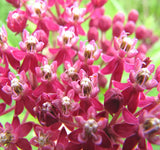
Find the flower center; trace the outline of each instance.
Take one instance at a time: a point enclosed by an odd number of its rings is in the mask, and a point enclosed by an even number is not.
[[[91,57],[93,54],[95,50],[93,45],[90,44],[86,45],[86,46],[85,50],[84,55],[86,59],[91,58]]]
[[[78,80],[78,76],[76,72],[76,69],[74,67],[70,67],[67,71],[66,73],[67,73],[70,78],[74,81]]]
[[[63,43],[64,45],[70,43],[73,37],[73,32],[69,31],[65,31],[65,32],[63,36]]]
[[[70,106],[71,105],[71,101],[69,97],[68,96],[64,96],[62,99],[62,105],[66,106]]]
[[[138,73],[136,76],[136,82],[141,85],[147,82],[150,76],[150,73],[148,69],[146,68],[142,68]]]
[[[42,111],[50,112],[49,111],[51,110],[52,106],[50,102],[46,102],[44,103],[43,103],[42,107]]]
[[[72,11],[73,15],[73,19],[76,23],[79,19],[80,13],[80,9],[76,7],[75,8],[74,7]]]
[[[36,4],[35,2],[34,9],[35,13],[40,17],[43,11],[45,11],[45,3],[41,2],[37,2]]]
[[[31,35],[31,36],[28,37],[25,43],[26,43],[26,46],[28,51],[32,51],[35,50],[37,42],[38,42],[37,38]]]
[[[12,16],[13,19],[17,19],[19,16],[19,14],[18,13],[14,13]]]
[[[93,132],[94,134],[97,130],[98,126],[97,122],[93,119],[89,119],[89,121],[88,119],[84,126],[85,132],[85,133],[90,134]]]
[[[152,134],[158,131],[160,131],[160,119],[156,118],[150,118],[148,119],[144,122],[143,127],[145,131],[149,131],[148,134]]]
[[[133,40],[127,37],[124,37],[120,46],[121,49],[127,52],[130,50],[133,44]]]
[[[12,80],[11,81],[11,87],[14,92],[18,95],[22,93],[23,89],[21,83],[20,85],[19,79],[15,78]]]
[[[50,65],[46,64],[48,65],[44,65],[43,70],[44,71],[42,71],[45,79],[50,79],[52,75],[51,72],[52,72],[51,69]]]
[[[9,144],[12,140],[13,138],[12,134],[8,131],[0,133],[0,144],[5,145]]]
[[[91,82],[89,78],[84,78],[82,79],[80,84],[84,95],[84,96],[88,95],[87,96],[90,94],[91,90]]]

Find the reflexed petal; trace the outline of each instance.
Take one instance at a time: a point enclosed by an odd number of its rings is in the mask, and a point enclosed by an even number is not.
[[[31,145],[28,140],[23,138],[19,138],[17,142],[16,141],[16,145],[20,148],[24,150],[31,150],[32,149]]]
[[[22,124],[17,128],[16,127],[16,131],[15,131],[18,138],[25,137],[31,130],[33,126],[33,123],[32,122],[29,122]]]
[[[136,117],[130,112],[125,108],[123,108],[122,113],[124,119],[127,123],[132,124],[138,124],[138,121]]]
[[[138,127],[138,126],[131,124],[124,123],[120,124],[117,124],[113,126],[113,129],[115,133],[124,138],[130,136],[134,133],[135,133]]]
[[[140,139],[140,137],[139,137],[135,134],[131,136],[126,139],[123,145],[123,149],[121,150],[133,150],[133,149],[136,145]]]

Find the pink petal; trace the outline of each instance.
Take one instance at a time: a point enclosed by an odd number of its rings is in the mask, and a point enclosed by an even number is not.
[[[19,138],[16,144],[18,147],[24,150],[32,150],[31,144],[30,144],[28,140],[23,138]]]
[[[123,145],[123,149],[121,150],[133,150],[133,149],[136,145],[138,142],[140,138],[135,134],[131,136],[126,139]]]
[[[123,90],[127,88],[127,86],[128,88],[130,84],[128,83],[121,83],[116,81],[112,81],[114,87],[119,88],[117,89]]]
[[[6,107],[6,104],[5,103],[1,103],[0,106],[0,114],[3,113]]]
[[[20,125],[20,121],[18,117],[16,116],[14,116],[12,123],[12,127],[15,129]]]
[[[32,122],[29,122],[22,124],[17,128],[16,129],[16,134],[18,138],[21,138],[26,136],[31,130],[33,126],[33,123]]]
[[[138,126],[131,124],[123,123],[121,124],[117,124],[113,126],[113,128],[114,132],[120,136],[121,137],[125,138],[129,136],[133,135],[133,133],[135,133],[138,128]]]
[[[101,56],[103,60],[104,61],[108,63],[109,62],[113,60],[115,58],[113,56],[105,55],[107,54],[102,54],[102,56]]]
[[[123,108],[122,113],[124,119],[127,123],[132,124],[138,124],[138,121],[136,117],[130,112],[125,108]]]
[[[15,115],[17,115],[21,114],[24,108],[24,105],[22,100],[17,100],[19,101],[16,101],[15,111]]]

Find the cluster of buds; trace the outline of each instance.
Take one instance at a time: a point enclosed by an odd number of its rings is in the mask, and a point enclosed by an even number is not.
[[[0,146],[7,150],[15,150],[19,149],[30,150],[38,148],[38,150],[112,150],[152,150],[152,144],[160,145],[160,66],[156,68],[146,53],[150,50],[154,43],[158,41],[158,36],[154,35],[151,30],[142,25],[138,26],[136,24],[138,20],[139,14],[137,10],[131,10],[126,19],[123,13],[119,12],[112,18],[105,14],[105,6],[108,0],[92,0],[85,4],[80,0],[78,1],[70,0],[5,0],[10,3],[16,10],[9,12],[6,24],[0,28],[0,70],[0,118],[13,113],[11,121],[6,119],[6,123],[0,120]],[[16,48],[9,44],[10,37],[7,36],[7,27],[17,35],[21,34],[21,40]],[[112,32],[109,38],[105,35]],[[122,82],[123,76],[126,81]],[[152,91],[157,94],[152,95]],[[34,24],[34,28],[30,26]],[[86,26],[83,27],[84,22]]]

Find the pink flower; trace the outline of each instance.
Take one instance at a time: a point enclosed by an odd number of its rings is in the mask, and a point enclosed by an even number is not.
[[[124,96],[124,104],[127,105],[128,105],[128,109],[132,112],[134,112],[136,109],[139,102],[139,96],[140,92],[142,92],[146,89],[151,89],[157,86],[158,83],[157,82],[155,79],[152,79],[148,80],[152,72],[153,74],[154,69],[154,65],[152,64],[149,65],[145,68],[141,68],[142,66],[142,62],[140,61],[136,64],[135,65],[135,70],[137,71],[131,70],[129,78],[128,83],[121,83],[114,81],[113,80],[113,85],[121,90]]]
[[[35,146],[40,150],[44,149],[48,149],[53,150],[55,146],[55,142],[54,142],[57,138],[58,134],[58,130],[56,131],[55,132],[50,130],[50,128],[44,127],[38,126],[40,125],[35,125],[34,127],[34,131],[36,135],[36,136],[32,138],[30,142],[31,142],[31,144]]]
[[[32,90],[31,90],[29,85],[26,83],[28,82],[24,71],[19,74],[15,76],[12,72],[9,73],[9,77],[8,77],[10,81],[10,85],[7,84],[2,88],[4,92],[5,92],[9,95],[12,95],[12,99],[16,100],[15,110],[15,114],[17,115],[21,114],[24,108],[24,105],[28,111],[34,116],[33,107],[35,106],[35,102],[32,96]]]
[[[78,74],[81,66],[81,62],[79,60],[77,61],[72,65],[70,62],[66,61],[65,61],[64,65],[65,69],[66,69],[64,73],[61,74],[61,78],[64,83],[65,84],[69,84],[67,85],[71,86],[72,81],[77,81],[79,79],[79,75]]]
[[[36,74],[39,78],[40,76],[41,84],[34,90],[33,95],[37,97],[41,95],[43,92],[50,93],[55,93],[57,88],[61,89],[62,90],[64,89],[63,85],[58,81],[57,74],[56,75],[57,67],[57,62],[55,61],[51,62],[53,63],[49,65],[48,62],[49,61],[45,58],[43,59],[42,60],[42,65],[44,66],[40,67],[37,67],[35,68],[36,72]]]
[[[78,35],[78,34],[85,35],[85,32],[81,26],[81,23],[85,22],[84,21],[84,16],[86,12],[86,8],[79,8],[79,6],[78,2],[76,2],[71,6],[66,8],[66,10],[64,14],[63,13],[64,17],[65,21],[66,19],[67,25],[68,26],[74,26],[75,30],[75,34]]]
[[[80,51],[78,53],[79,59],[83,62],[89,65],[91,65],[95,62],[94,61],[98,59],[102,51],[101,49],[98,49],[98,47],[94,40],[93,40],[88,43],[90,44],[85,45],[86,42],[80,42]]]
[[[8,123],[8,121],[5,125],[5,129],[0,123],[0,146],[7,150],[14,150],[12,149],[17,150],[19,148],[23,149],[24,147],[28,150],[31,150],[32,149],[30,144],[28,140],[25,138],[23,137],[27,136],[27,134],[31,131],[33,124],[32,122],[28,122],[26,123],[20,124],[19,118],[18,117],[14,117],[12,123],[13,124]]]
[[[93,75],[88,77],[88,76],[85,71],[81,69],[79,73],[79,76],[80,80],[78,81],[73,81],[72,84],[73,89],[78,93],[80,98],[82,99],[86,99],[91,97],[95,97],[99,91],[98,85],[97,81],[98,83],[98,76],[97,74],[93,74]]]
[[[74,31],[75,33],[75,31],[74,27],[71,27],[67,29],[67,27],[60,27],[59,30],[59,36],[57,37],[58,45],[61,47],[67,47],[67,48],[71,47],[75,45],[79,39],[79,37],[75,35]]]
[[[38,65],[38,62],[41,61],[44,56],[40,53],[42,51],[44,44],[44,43],[37,40],[36,36],[37,36],[36,32],[33,33],[33,35],[29,35],[29,32],[25,30],[23,32],[23,42],[22,40],[19,44],[21,49],[21,51],[18,50],[13,52],[14,57],[19,60],[22,60],[23,58],[23,62],[20,68],[19,72],[21,72],[23,69],[26,73],[29,69],[34,73],[35,73],[35,67],[39,66]],[[38,30],[37,31],[38,33]]]
[[[120,82],[122,77],[123,71],[124,69],[127,73],[128,72],[132,69],[133,69],[133,64],[132,58],[136,55],[138,51],[135,49],[135,45],[137,40],[135,39],[131,39],[128,37],[127,36],[125,32],[123,32],[120,37],[121,38],[114,38],[114,45],[115,51],[114,49],[110,49],[110,55],[102,54],[102,59],[107,63],[108,63],[101,71],[102,74],[108,74],[112,73],[111,80],[119,81]],[[112,84],[110,81],[110,88]]]
[[[74,27],[70,27],[70,28],[66,30],[66,27],[60,27],[59,31],[60,35],[57,38],[58,42],[58,46],[59,44],[60,48],[52,48],[54,49],[50,48],[49,50],[51,54],[52,53],[55,58],[54,57],[55,62],[56,60],[57,62],[58,67],[60,65],[66,61],[69,61],[72,65],[72,59],[75,55],[76,54],[75,50],[72,49],[72,48],[77,42],[79,38],[79,37],[75,35],[74,31]]]
[[[75,118],[78,124],[79,128],[73,131],[69,134],[69,139],[70,139],[72,143],[79,145],[79,147],[89,149],[95,149],[95,145],[96,146],[104,148],[110,148],[111,146],[111,142],[109,138],[105,133],[103,130],[105,127],[107,123],[107,119],[105,118],[100,118],[99,121],[96,119],[96,112],[94,108],[92,107],[90,107],[87,112],[87,117],[85,120],[82,116],[78,116]]]

